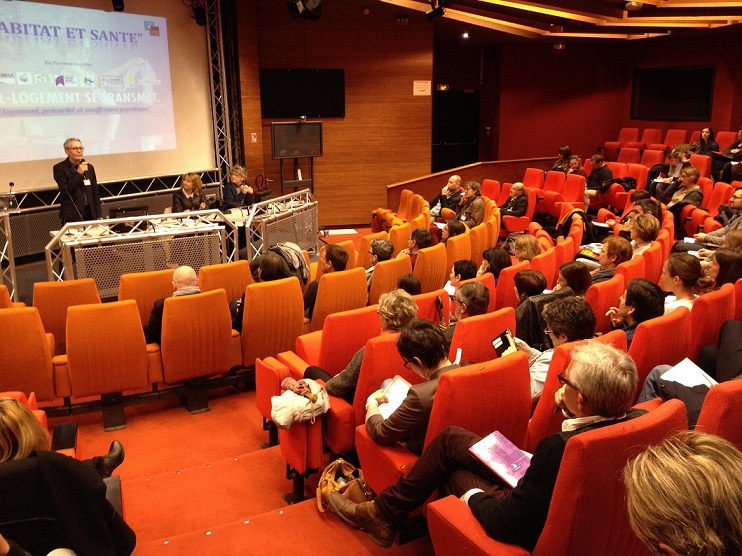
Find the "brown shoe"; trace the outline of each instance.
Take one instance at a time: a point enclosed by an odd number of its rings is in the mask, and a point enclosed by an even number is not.
[[[393,525],[383,520],[376,509],[373,501],[360,503],[355,503],[343,496],[338,492],[330,493],[329,502],[331,510],[350,526],[367,532],[372,540],[382,547],[387,548],[391,546],[396,535],[396,531]]]

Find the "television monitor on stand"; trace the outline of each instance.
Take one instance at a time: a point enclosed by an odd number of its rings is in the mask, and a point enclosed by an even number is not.
[[[272,148],[272,159],[280,161],[281,183],[281,195],[285,194],[283,188],[296,189],[309,188],[313,193],[313,157],[323,156],[322,121],[308,121],[303,116],[299,121],[285,122],[271,122]],[[293,180],[283,180],[283,162],[287,159],[294,159]],[[310,175],[308,179],[302,179],[299,163],[299,158],[309,158],[310,164]]]

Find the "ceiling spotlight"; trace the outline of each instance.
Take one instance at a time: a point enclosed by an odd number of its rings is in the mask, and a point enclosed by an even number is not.
[[[566,44],[562,42],[556,42],[558,43],[554,43],[553,48],[556,50],[565,50],[566,48]]]
[[[199,3],[201,2],[194,1],[191,6],[194,18],[197,24],[203,28],[206,24],[206,10],[203,4]]]
[[[469,36],[468,32],[465,32],[462,34],[462,38],[467,39],[469,38]]]
[[[625,9],[628,11],[637,11],[642,9],[643,8],[643,4],[642,2],[634,1],[630,1],[625,4]]]
[[[445,11],[443,7],[439,6],[432,9],[425,14],[427,19],[431,21],[438,17],[442,17],[444,15]]]
[[[121,12],[124,11],[124,0],[112,0],[112,4],[113,10],[117,12]]]

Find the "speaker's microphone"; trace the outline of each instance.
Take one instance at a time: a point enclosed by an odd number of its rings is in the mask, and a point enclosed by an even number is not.
[[[86,181],[88,178],[88,174],[87,170],[83,172],[82,176]],[[81,158],[80,164],[84,163],[86,162],[84,158],[82,160]]]

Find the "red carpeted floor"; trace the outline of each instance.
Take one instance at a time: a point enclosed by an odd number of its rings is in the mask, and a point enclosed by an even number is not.
[[[282,553],[301,554],[386,554],[419,555],[433,553],[428,536],[387,551],[379,547],[364,533],[350,528],[333,515],[319,513],[314,498],[289,507],[280,496],[292,490],[279,447],[261,449],[259,445],[267,440],[267,433],[262,430],[262,420],[255,406],[255,393],[225,389],[210,393],[210,411],[192,416],[175,400],[126,408],[127,428],[117,432],[103,432],[102,415],[95,413],[75,417],[80,426],[80,445],[85,457],[106,453],[111,440],[120,439],[126,448],[126,458],[116,473],[121,476],[124,513],[127,521],[137,533],[138,545],[135,554],[149,555],[194,554],[256,555]],[[317,474],[307,481],[307,494],[312,497],[317,478]]]

